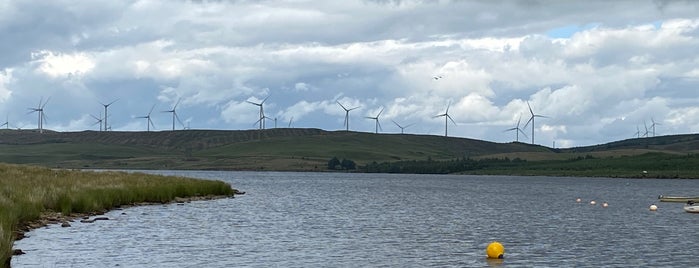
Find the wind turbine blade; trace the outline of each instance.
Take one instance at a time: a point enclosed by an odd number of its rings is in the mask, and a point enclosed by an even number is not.
[[[528,101],[527,102],[527,103],[530,113],[532,116],[533,118],[534,114],[533,111]]]
[[[155,103],[150,110],[148,114],[148,116],[150,116],[156,105]]]
[[[358,106],[350,109],[348,110],[351,111],[359,108],[362,106]]]
[[[520,115],[517,122],[516,128],[519,128],[521,121],[521,113]]]
[[[523,128],[527,128],[528,124],[534,119],[534,117],[530,117],[530,118],[526,123]]]
[[[451,116],[447,114],[446,117],[455,125],[457,125],[455,121],[451,118]]]
[[[510,128],[502,131],[505,132],[516,130],[520,130],[517,128]]]
[[[182,122],[176,112],[173,112],[175,116],[175,117],[179,123],[180,123],[183,128],[185,127],[184,123]]]
[[[393,120],[391,120],[395,125],[402,129],[404,128],[398,124],[398,123]]]
[[[517,131],[523,135],[527,138],[529,138],[527,135],[522,129],[518,128],[517,127]]]
[[[174,104],[173,111],[174,111],[181,101],[181,98],[178,98],[178,100],[175,105]]]
[[[382,108],[378,114],[377,114],[376,118],[378,118],[384,110],[385,109],[383,106]]]
[[[50,97],[46,98],[48,99],[42,104],[44,105],[41,105],[40,109],[43,109],[49,101],[50,99]]]
[[[345,111],[347,111],[349,110],[338,101],[335,102],[342,107]]]
[[[449,100],[445,113],[445,114],[449,114],[448,113],[450,106],[451,100]]]
[[[261,103],[260,104],[260,105],[264,104],[264,103],[271,95],[272,94],[269,95],[263,99]]]

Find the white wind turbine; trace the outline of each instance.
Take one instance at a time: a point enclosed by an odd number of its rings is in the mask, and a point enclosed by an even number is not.
[[[401,129],[401,134],[404,134],[404,129],[405,129],[413,125],[414,125],[414,123],[408,124],[410,125],[402,126],[395,121],[393,120],[391,120],[393,123]]]
[[[343,125],[344,126],[346,127],[346,131],[349,131],[349,112],[356,109],[360,108],[360,106],[359,106],[352,108],[347,108],[338,101],[336,101],[338,105],[339,105],[344,109],[346,113]]]
[[[376,120],[375,121],[375,133],[378,133],[379,129],[381,129],[381,126],[379,122],[379,117],[382,112],[383,112],[384,108],[382,106],[382,108],[378,114],[374,117],[370,117],[368,116],[365,118],[370,119]]]
[[[451,121],[455,126],[456,124],[456,123],[449,114],[450,102],[449,100],[445,113],[434,116],[434,118],[441,117],[445,117],[445,137],[449,136],[448,135],[448,122]]]
[[[183,128],[185,127],[184,125],[177,114],[176,109],[181,100],[182,99],[178,99],[178,100],[174,106],[171,110],[162,111],[162,112],[167,113],[172,113],[172,131],[176,130],[175,129],[175,123],[176,119],[183,127]]]
[[[101,114],[100,112],[100,117],[97,117],[91,114],[90,115],[92,118],[96,120],[94,124],[93,125],[93,126],[99,124],[99,131],[102,132],[103,130],[102,126],[103,120],[103,118],[101,118]]]
[[[270,97],[269,95],[259,103],[257,103],[250,101],[245,101],[256,106],[259,106],[259,118],[256,122],[256,123],[259,122],[259,129],[261,130],[265,128],[264,124],[265,118],[263,107],[264,102]]]
[[[108,119],[108,107],[117,101],[119,100],[117,99],[107,104],[100,102],[100,104],[104,106],[104,116],[103,121],[104,127],[104,131],[107,131],[111,129],[111,127],[109,127],[107,117]]]
[[[542,115],[534,114],[534,113],[528,101],[527,102],[527,103],[531,116],[530,118],[525,125],[524,128],[526,128],[531,121],[532,129],[532,144],[534,144],[534,131],[535,129],[534,120],[536,117],[545,118],[549,118],[547,117]]]
[[[43,124],[46,119],[45,113],[44,112],[44,108],[48,102],[50,98],[50,96],[42,105],[43,97],[40,101],[37,107],[35,108],[27,108],[31,111],[28,113],[32,113],[37,112],[38,114],[38,127],[39,133],[43,133]]]
[[[659,123],[655,122],[653,118],[651,116],[651,123],[652,121],[651,128],[653,137],[657,136],[656,135],[655,128],[656,125],[662,125]]]
[[[151,119],[151,114],[156,105],[154,104],[147,115],[143,116],[136,117],[138,118],[142,118],[147,119],[147,130],[149,133],[150,129],[150,128],[152,125],[154,129],[155,127]]]
[[[521,113],[520,115],[517,122],[516,127],[510,128],[511,129],[506,129],[505,132],[510,131],[515,131],[516,135],[516,142],[519,142],[518,134],[521,133],[526,137],[527,136],[520,126],[521,120]]]

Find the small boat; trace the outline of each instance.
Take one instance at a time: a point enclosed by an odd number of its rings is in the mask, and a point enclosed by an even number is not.
[[[689,201],[685,204],[684,209],[685,211],[691,213],[699,213],[699,204],[695,204],[693,201]]]
[[[658,198],[661,202],[677,202],[684,203],[690,201],[699,202],[699,196],[669,196],[659,195]]]

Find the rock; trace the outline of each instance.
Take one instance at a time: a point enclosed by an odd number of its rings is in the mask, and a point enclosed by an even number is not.
[[[63,222],[61,225],[61,227],[71,227],[70,223],[66,222]]]
[[[14,249],[13,251],[13,255],[22,255],[26,253],[24,252],[20,249]]]
[[[109,220],[109,218],[107,217],[96,217],[92,219],[84,219],[79,222],[86,223],[94,223],[95,221],[102,220]]]

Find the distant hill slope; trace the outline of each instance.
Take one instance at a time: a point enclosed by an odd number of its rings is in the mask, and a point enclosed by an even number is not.
[[[449,160],[459,158],[517,158],[533,160],[544,159],[567,159],[587,154],[637,154],[648,151],[661,151],[669,153],[699,152],[699,135],[681,135],[627,140],[601,145],[563,149],[553,149],[541,146],[521,143],[499,143],[463,138],[405,134],[378,134],[361,132],[327,131],[318,129],[278,128],[263,130],[193,130],[138,132],[60,132],[46,131],[42,133],[26,130],[0,130],[0,162],[35,164],[58,167],[78,168],[215,169],[238,170],[323,170],[329,159],[335,157],[353,160],[358,164],[407,160]]]

